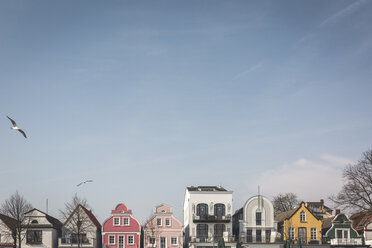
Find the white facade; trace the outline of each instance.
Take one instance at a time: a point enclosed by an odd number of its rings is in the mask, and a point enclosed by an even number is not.
[[[277,235],[277,224],[274,219],[274,210],[273,205],[270,200],[263,196],[259,195],[250,198],[244,205],[242,209],[240,218],[237,218],[236,221],[238,221],[239,229],[239,241],[243,243],[274,243],[276,239]]]
[[[221,187],[209,186],[199,186],[197,187],[188,187],[186,190],[184,202],[184,222],[185,244],[190,247],[210,247],[217,246],[217,241],[223,238],[226,247],[237,247],[232,233],[232,223],[231,219],[232,213],[232,191],[227,191]]]
[[[24,237],[22,241],[22,248],[46,248],[44,247],[53,248],[57,248],[58,242],[58,234],[60,227],[61,223],[56,219],[36,209],[34,209],[24,214],[26,215],[23,224],[25,227],[22,233],[22,237]]]
[[[364,236],[366,246],[367,245],[368,245],[372,246],[372,222],[371,222],[367,224],[366,223],[365,229],[363,234]]]
[[[14,239],[12,235],[14,234],[14,233],[10,227],[2,218],[10,218],[0,215],[0,247],[13,247],[14,243]]]

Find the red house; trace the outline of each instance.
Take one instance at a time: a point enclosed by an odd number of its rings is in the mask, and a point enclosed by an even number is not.
[[[132,217],[132,211],[127,209],[126,205],[120,204],[116,206],[115,210],[112,210],[111,215],[103,224],[103,242],[105,247],[112,248],[140,248],[140,243],[141,227],[139,223],[136,219]]]

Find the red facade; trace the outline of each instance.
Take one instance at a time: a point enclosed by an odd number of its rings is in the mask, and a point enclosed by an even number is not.
[[[119,204],[111,213],[111,217],[106,220],[103,225],[103,242],[105,247],[112,248],[140,248],[140,236],[141,228],[139,223],[136,219],[132,217],[132,211],[127,209],[127,207],[123,204]]]

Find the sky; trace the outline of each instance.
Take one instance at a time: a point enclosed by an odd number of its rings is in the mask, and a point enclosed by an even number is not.
[[[0,5],[0,114],[0,204],[17,190],[35,207],[61,219],[59,211],[75,194],[86,199],[101,222],[107,218],[118,203],[125,203],[141,223],[151,214],[155,206],[164,203],[172,206],[176,217],[182,220],[183,200],[186,186],[219,185],[233,192],[233,210],[238,209],[258,191],[270,199],[279,193],[294,192],[304,201],[325,200],[326,205],[333,206],[327,198],[341,189],[343,183],[342,172],[346,165],[357,163],[364,151],[372,148],[372,81],[372,0],[254,1],[192,0],[188,1],[76,0],[53,1],[47,0],[1,0]],[[28,137],[10,129],[11,125],[6,116],[13,118]],[[89,179],[94,181],[77,187],[78,183]]]

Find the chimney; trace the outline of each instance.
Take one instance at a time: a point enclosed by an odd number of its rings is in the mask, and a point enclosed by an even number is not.
[[[323,205],[324,204],[324,200],[322,199],[320,199],[320,203]]]
[[[340,209],[336,209],[336,215],[340,214]]]

